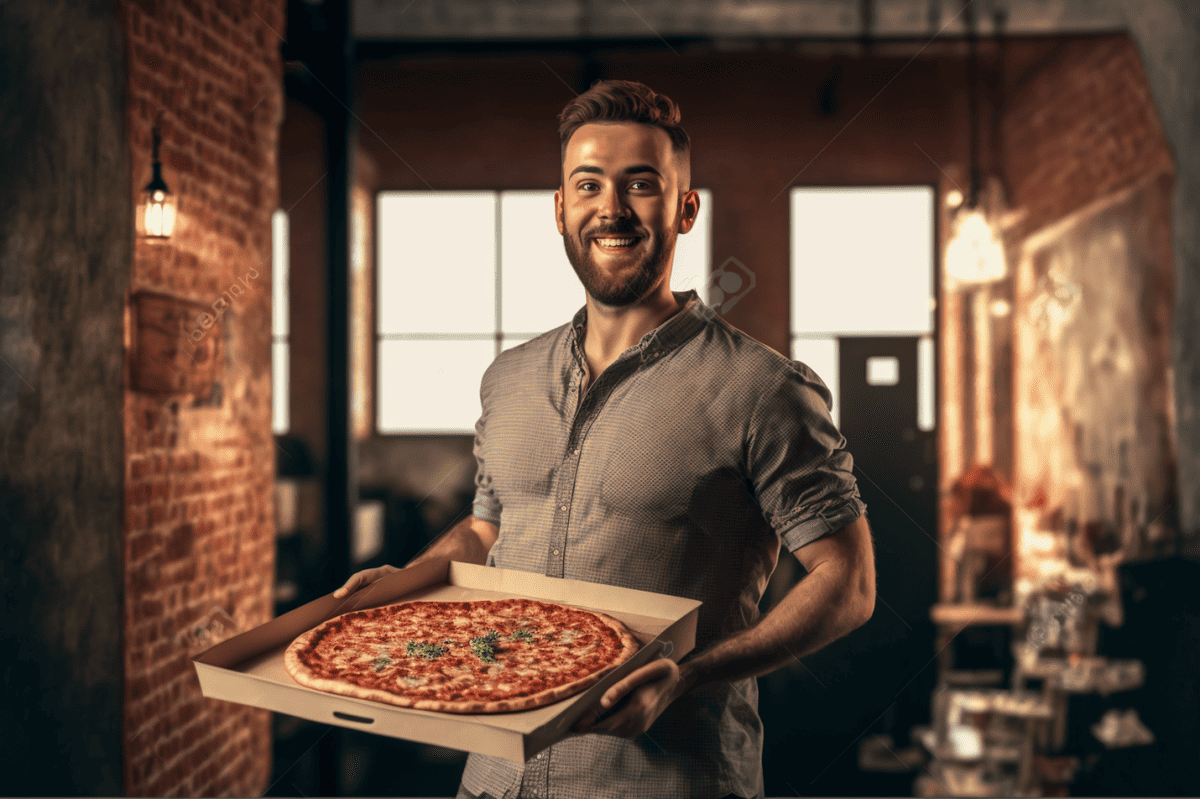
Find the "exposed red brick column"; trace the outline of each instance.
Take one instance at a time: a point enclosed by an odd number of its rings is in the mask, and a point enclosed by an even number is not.
[[[267,787],[271,766],[270,712],[203,698],[189,658],[223,639],[266,622],[273,616],[274,526],[273,488],[275,451],[271,428],[271,217],[278,200],[277,140],[283,109],[279,36],[285,32],[285,0],[182,0],[178,3],[120,0],[128,68],[127,120],[132,169],[130,195],[133,200],[151,176],[151,126],[163,112],[161,154],[164,180],[180,199],[176,232],[166,246],[137,241],[129,294],[148,290],[205,307],[212,320],[191,312],[182,323],[185,342],[219,337],[213,392],[208,398],[140,391],[131,379],[137,320],[132,303],[127,303],[125,423],[126,474],[124,663],[125,667],[124,793],[131,796],[260,795]]]

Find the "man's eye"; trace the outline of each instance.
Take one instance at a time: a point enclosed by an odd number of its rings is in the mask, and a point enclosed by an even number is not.
[[[578,185],[581,191],[592,191],[598,188],[598,184],[594,182],[589,181]],[[652,188],[652,185],[649,181],[639,180],[630,184],[631,188],[635,188],[640,186],[646,189]]]

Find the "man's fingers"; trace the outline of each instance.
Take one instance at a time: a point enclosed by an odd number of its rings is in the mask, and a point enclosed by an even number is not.
[[[611,708],[618,701],[629,693],[640,682],[629,682],[627,678],[611,687],[604,693],[599,701],[599,706],[604,709]]]
[[[601,719],[601,711],[592,709],[585,712],[572,727],[577,732],[586,732],[593,731]]]
[[[344,596],[357,590],[370,582],[367,578],[367,572],[361,571],[351,576],[344,585],[335,591],[334,595],[339,597]]]
[[[344,585],[333,592],[334,597],[341,598],[383,577],[401,570],[393,566],[385,564],[379,567],[358,572],[351,576]]]
[[[647,680],[643,667],[633,672],[609,688],[601,697],[599,701],[599,706],[605,709],[609,708],[639,685]]]
[[[372,580],[366,579],[375,570],[367,570],[358,572],[351,576],[344,585],[334,591],[334,596],[339,598],[347,595],[357,590]]]
[[[601,707],[606,709],[611,707],[641,684],[657,679],[671,672],[674,662],[664,658],[658,658],[632,672],[623,679],[608,689],[602,696],[599,703]]]

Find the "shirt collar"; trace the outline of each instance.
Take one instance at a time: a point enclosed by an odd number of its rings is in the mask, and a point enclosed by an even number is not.
[[[705,325],[715,315],[715,311],[701,300],[698,293],[694,288],[685,292],[671,291],[681,308],[678,312],[654,329],[645,334],[634,349],[646,354],[652,351],[663,352],[674,348],[689,339]],[[571,348],[578,359],[583,363],[583,348],[587,316],[587,303],[573,316],[572,325]]]

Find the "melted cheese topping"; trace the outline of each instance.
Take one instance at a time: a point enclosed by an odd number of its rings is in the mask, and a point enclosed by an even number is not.
[[[489,602],[414,602],[346,614],[318,627],[309,646],[298,655],[315,675],[415,698],[433,698],[448,701],[491,701],[533,695],[572,682],[610,666],[623,652],[621,639],[612,628],[588,612],[527,600],[514,599]],[[471,650],[469,640],[495,629],[500,638],[493,644],[495,663],[485,663]],[[443,646],[446,653],[432,659],[407,655],[407,641]],[[521,630],[532,632],[533,641],[512,637]]]

